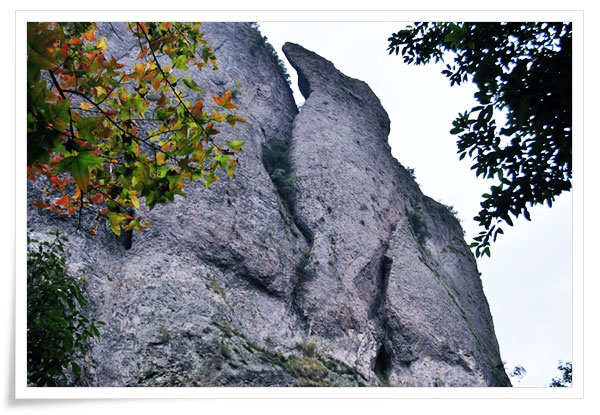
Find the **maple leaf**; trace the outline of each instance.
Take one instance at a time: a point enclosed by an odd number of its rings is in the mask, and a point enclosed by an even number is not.
[[[54,203],[57,205],[66,207],[69,206],[70,202],[67,194],[65,194]]]
[[[83,38],[87,40],[88,41],[92,41],[97,40],[97,39],[94,32],[96,31],[93,29],[83,34],[82,33]]]
[[[107,44],[106,43],[106,37],[103,37],[96,43],[96,47],[102,50],[102,51],[106,51],[108,48]]]
[[[193,114],[198,117],[201,117],[203,113],[203,106],[204,104],[202,100],[198,100],[200,101],[197,101],[191,109],[190,109],[192,113]]]
[[[213,100],[214,100],[216,104],[226,109],[233,109],[237,108],[237,106],[231,102],[231,91],[227,90],[222,97],[213,96]]]

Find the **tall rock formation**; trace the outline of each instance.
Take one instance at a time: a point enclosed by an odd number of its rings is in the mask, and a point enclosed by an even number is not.
[[[28,208],[28,224],[40,239],[47,231],[59,228],[70,238],[68,263],[73,274],[86,280],[90,314],[106,322],[100,339],[91,345],[84,363],[84,378],[77,385],[110,386],[357,386],[510,386],[503,369],[489,311],[474,258],[465,244],[460,224],[444,206],[423,195],[410,175],[391,155],[387,139],[391,122],[370,87],[337,71],[333,64],[300,46],[286,43],[283,51],[297,72],[306,101],[299,114],[287,83],[260,34],[247,23],[209,23],[202,27],[218,58],[220,70],[193,74],[192,78],[206,89],[207,97],[233,88],[238,111],[249,123],[222,132],[246,141],[235,180],[222,179],[206,191],[201,184],[188,186],[186,199],[142,213],[154,223],[141,234],[134,233],[132,247],[126,251],[109,229],[102,229],[95,238],[75,230],[76,222]],[[264,146],[272,139],[288,144],[293,164],[294,196],[283,199],[263,163]],[[118,59],[133,63],[135,45],[121,25],[103,24],[100,30]],[[29,200],[39,199],[44,183],[29,183]]]

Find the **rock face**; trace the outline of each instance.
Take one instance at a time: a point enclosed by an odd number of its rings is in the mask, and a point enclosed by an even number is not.
[[[339,73],[332,63],[297,45],[286,44],[283,51],[297,72],[306,102],[298,114],[290,89],[259,33],[246,23],[213,23],[202,26],[208,41],[213,45],[221,69],[192,76],[211,95],[222,95],[226,89],[236,90],[237,113],[249,121],[223,133],[246,141],[235,180],[222,179],[206,191],[201,184],[189,186],[186,199],[142,213],[154,224],[135,236],[128,251],[107,228],[94,237],[75,230],[76,222],[28,208],[28,225],[40,237],[57,227],[70,237],[68,264],[72,272],[87,281],[88,312],[106,323],[100,339],[91,345],[84,363],[84,377],[77,385],[110,386],[406,386],[510,386],[501,361],[491,318],[473,256],[464,243],[461,226],[446,207],[423,195],[410,175],[391,155],[387,139],[390,127],[389,117],[367,84]],[[262,160],[267,141],[280,140],[288,144],[293,165],[294,196],[283,201]],[[100,29],[122,62],[133,62],[135,46],[122,26],[103,24]],[[29,184],[29,200],[38,199],[44,183]]]

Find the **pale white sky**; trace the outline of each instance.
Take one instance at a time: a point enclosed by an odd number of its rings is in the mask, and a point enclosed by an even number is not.
[[[387,55],[388,37],[406,24],[399,22],[259,22],[261,30],[288,66],[297,103],[304,101],[297,88],[297,76],[286,60],[280,48],[287,41],[297,43],[329,60],[346,75],[366,82],[380,99],[391,120],[390,144],[392,153],[401,164],[414,168],[418,182],[426,195],[455,207],[466,231],[468,243],[480,232],[473,218],[478,213],[481,195],[489,189],[491,182],[476,178],[470,167],[472,162],[467,158],[460,162],[456,153],[456,138],[448,133],[457,114],[473,107],[475,87],[471,84],[451,87],[446,77],[440,73],[444,65],[410,66],[404,64],[401,56]],[[521,364],[528,372],[521,382],[513,380],[514,386],[546,387],[557,374],[558,360],[572,361],[572,193],[566,193],[557,199],[552,208],[541,206],[531,209],[531,222],[521,219],[517,220],[514,227],[503,226],[504,232],[492,246],[492,257],[477,260],[485,291],[492,314],[502,357],[508,369]]]

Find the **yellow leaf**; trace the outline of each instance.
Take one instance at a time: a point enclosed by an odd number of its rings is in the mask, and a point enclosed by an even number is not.
[[[140,206],[139,201],[135,193],[130,193],[130,198],[135,207],[135,208],[139,209]]]
[[[81,102],[79,106],[82,110],[88,110],[92,108],[93,107],[92,104],[85,102]]]
[[[206,152],[205,151],[200,149],[195,151],[192,156],[192,161],[197,162],[203,163],[206,156]]]
[[[158,165],[161,165],[165,163],[165,157],[163,153],[158,153],[156,156],[156,161]]]
[[[98,97],[103,96],[107,94],[106,90],[101,86],[96,86],[98,87],[95,87],[97,94]]]
[[[134,66],[134,71],[139,74],[143,76],[145,74],[146,70],[146,64],[144,63],[139,63]]]
[[[219,113],[214,109],[213,108],[211,116],[214,120],[218,122],[223,122],[221,121],[225,120],[226,116],[227,115]]]
[[[99,41],[97,42],[96,47],[104,51],[106,51],[108,47],[107,48],[106,39],[108,38],[104,37],[101,37]]]

